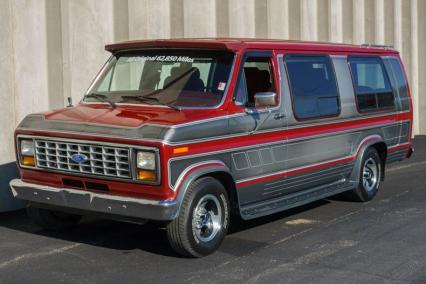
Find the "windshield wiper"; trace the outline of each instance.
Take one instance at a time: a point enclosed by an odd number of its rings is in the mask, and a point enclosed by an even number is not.
[[[112,108],[115,108],[116,106],[117,105],[113,102],[107,99],[105,95],[100,94],[96,93],[92,93],[85,95],[83,99],[90,98],[96,99],[96,100],[110,104]]]
[[[179,107],[172,104],[169,104],[161,102],[158,98],[154,97],[145,96],[139,95],[127,95],[121,97],[125,99],[134,99],[138,100],[142,102],[151,101],[153,101],[157,103],[179,111],[181,110]]]
[[[154,101],[160,105],[164,105],[179,111],[181,110],[181,108],[173,104],[169,104],[161,102],[158,98],[154,97],[153,96],[163,91],[171,86],[175,83],[183,78],[189,74],[194,72],[195,68],[191,68],[169,83],[162,89],[154,90],[150,92],[143,95],[126,95],[121,97],[123,98],[134,99],[138,100],[142,102],[150,101]]]

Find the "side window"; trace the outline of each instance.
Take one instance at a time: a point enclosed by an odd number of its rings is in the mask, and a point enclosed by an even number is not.
[[[391,59],[387,59],[390,64],[391,69],[386,69],[388,70],[388,74],[392,73],[395,79],[394,78],[395,82],[396,85],[394,87],[399,95],[402,110],[408,110],[409,108],[409,104],[408,89],[406,79],[401,65],[399,61],[395,58],[389,58]]]
[[[340,105],[335,75],[330,58],[327,56],[290,55],[285,58],[292,98],[294,114],[297,119],[308,119],[332,116],[338,115],[340,111]]]
[[[261,92],[276,92],[274,80],[273,71],[272,65],[270,57],[247,57],[244,64],[239,80],[235,96],[236,103],[240,105],[255,106],[254,94]]]
[[[353,83],[355,88],[356,99],[359,111],[375,111],[394,107],[394,95],[382,62],[379,57],[358,57],[352,56],[348,59],[350,65]]]

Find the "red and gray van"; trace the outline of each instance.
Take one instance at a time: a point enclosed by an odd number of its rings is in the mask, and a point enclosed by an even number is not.
[[[93,213],[116,219],[142,222],[148,220],[164,221],[171,246],[182,255],[198,257],[212,253],[219,247],[227,232],[231,216],[238,215],[245,220],[271,214],[344,192],[359,201],[369,201],[376,195],[388,164],[403,160],[412,154],[412,137],[413,110],[407,79],[399,53],[390,47],[272,40],[237,39],[175,39],[124,42],[105,46],[111,56],[78,104],[61,109],[28,115],[16,129],[16,155],[21,177],[10,182],[14,197],[28,201],[28,215],[38,224],[47,229],[59,230],[76,224],[84,214]]]

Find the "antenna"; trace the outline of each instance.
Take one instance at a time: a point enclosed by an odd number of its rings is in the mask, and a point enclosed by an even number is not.
[[[67,107],[73,107],[72,101],[72,97],[67,97],[68,104]]]

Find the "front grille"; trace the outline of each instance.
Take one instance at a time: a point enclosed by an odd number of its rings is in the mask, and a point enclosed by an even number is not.
[[[92,144],[73,143],[57,141],[35,140],[37,167],[68,172],[122,178],[131,178],[130,161],[129,157],[130,153],[129,149],[117,147]],[[83,155],[87,157],[86,161],[79,163],[72,160],[71,157],[76,154]]]

